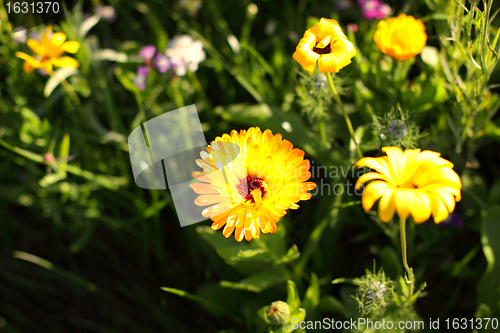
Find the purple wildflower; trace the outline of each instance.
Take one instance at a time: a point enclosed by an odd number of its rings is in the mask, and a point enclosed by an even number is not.
[[[154,65],[158,70],[159,72],[164,73],[169,69],[172,65],[168,57],[164,55],[161,53],[157,53],[154,61]]]
[[[382,19],[391,13],[391,8],[387,5],[378,0],[357,0],[360,6],[363,14],[365,18],[370,19]]]
[[[146,85],[146,81],[147,77],[149,74],[149,68],[143,66],[139,66],[138,69],[138,71],[135,77],[134,78],[134,83],[141,91],[145,89]]]
[[[149,66],[156,52],[156,47],[152,45],[147,45],[142,48],[139,53],[139,56],[143,58],[144,62]]]

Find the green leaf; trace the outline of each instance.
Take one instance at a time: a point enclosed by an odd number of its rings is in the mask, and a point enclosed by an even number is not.
[[[268,262],[272,260],[270,256],[265,254],[268,252],[266,249],[252,247],[246,244],[240,244],[233,246],[228,246],[220,247],[216,249],[218,255],[229,263],[235,263],[241,261],[246,261],[250,260],[255,261],[263,261]]]
[[[117,50],[109,49],[102,49],[97,51],[92,54],[91,59],[94,61],[111,61],[121,63],[132,63],[137,62],[140,60],[138,59],[134,59],[133,57],[129,57],[126,53],[120,52],[115,51]]]
[[[217,232],[213,230],[208,226],[204,225],[206,226],[197,226],[195,230],[201,238],[205,240],[212,248],[216,249],[230,246],[232,244],[219,232]]]
[[[289,333],[294,331],[294,329],[292,325],[294,326],[301,322],[305,320],[306,314],[306,310],[302,308],[299,308],[291,314],[290,318],[290,322],[287,323],[282,326],[281,329],[274,331],[276,333],[282,332],[285,333]]]
[[[289,306],[292,313],[301,306],[301,302],[298,291],[295,284],[291,279],[287,283],[287,295],[288,293],[287,299],[287,303]]]
[[[78,34],[81,39],[83,39],[92,28],[100,21],[101,17],[98,15],[94,15],[84,20],[80,26],[78,30]]]
[[[320,287],[317,275],[313,272],[311,275],[310,285],[306,291],[303,301],[303,306],[306,310],[308,313],[312,313],[317,306],[318,306],[320,299]]]
[[[95,224],[91,222],[87,221],[84,222],[83,230],[80,230],[79,234],[77,238],[69,247],[69,252],[72,253],[77,253],[83,250],[92,237],[93,234],[95,229]]]
[[[290,279],[290,273],[284,268],[278,268],[257,274],[244,279],[239,282],[221,281],[221,286],[229,288],[245,290],[254,292],[258,293],[273,285]]]
[[[242,250],[240,249],[237,255],[240,258],[253,258],[258,255],[263,254],[268,252],[268,250],[260,248],[255,248],[257,249],[252,249]]]
[[[482,220],[481,233],[481,242],[487,263],[487,267],[485,272],[477,284],[477,304],[486,304],[491,310],[493,316],[497,316],[500,315],[500,244],[500,224],[498,220],[500,216],[500,205],[496,205],[490,208],[489,208]]]
[[[300,256],[300,253],[297,246],[294,244],[287,252],[287,254],[280,259],[275,262],[275,265],[277,265],[290,262],[296,259]]]
[[[221,313],[222,314],[227,314],[231,312],[219,305],[218,304],[196,295],[190,293],[179,289],[166,287],[161,287],[162,290],[166,292],[170,293],[195,301]]]
[[[39,182],[38,182],[41,187],[47,187],[52,185],[56,183],[61,180],[65,179],[66,178],[66,174],[58,173],[50,173],[39,180]]]
[[[270,307],[271,306],[267,305],[260,308],[257,313],[259,317],[260,318],[266,323],[270,325],[271,323],[269,320],[267,315]]]
[[[66,133],[63,137],[59,149],[59,158],[63,160],[59,163],[59,165],[61,173],[65,178],[66,174],[67,158],[69,156],[70,144],[70,137],[68,133]]]
[[[63,81],[67,79],[69,77],[78,73],[78,70],[74,68],[60,68],[51,75],[46,84],[44,90],[44,97],[49,97],[57,86]]]
[[[125,75],[121,69],[122,68],[116,68],[114,72],[116,77],[120,82],[124,88],[134,93],[136,93],[140,92],[139,88],[132,82],[132,78],[133,74],[129,72],[128,71]]]
[[[348,315],[346,309],[343,303],[339,300],[333,296],[328,295],[323,297],[322,297],[320,302],[319,304],[319,308],[323,311],[332,312],[340,314],[347,319]]]

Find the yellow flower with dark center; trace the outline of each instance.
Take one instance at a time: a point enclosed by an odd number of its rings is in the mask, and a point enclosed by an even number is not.
[[[348,41],[346,36],[336,20],[321,18],[320,22],[305,32],[303,37],[300,41],[292,57],[307,71],[313,75],[316,68],[316,63],[318,63],[320,73],[336,73],[341,69],[351,63],[351,60],[356,54],[355,50],[352,43]]]
[[[356,181],[356,189],[360,189],[364,183],[371,181],[366,187],[362,196],[362,206],[367,213],[379,198],[378,217],[384,222],[390,221],[396,212],[400,218],[406,219],[411,215],[415,223],[422,223],[428,220],[432,214],[435,222],[439,223],[447,218],[449,213],[453,212],[456,202],[461,200],[461,180],[453,169],[453,164],[440,156],[438,152],[428,151],[420,151],[420,149],[411,149],[404,151],[396,147],[385,147],[381,149],[388,155],[374,158],[367,157],[360,160],[354,165],[358,167],[367,167],[376,171],[364,174]]]
[[[201,182],[190,184],[195,193],[199,194],[194,203],[199,206],[210,206],[202,211],[202,216],[211,218],[213,222],[211,228],[216,231],[224,226],[223,234],[227,239],[234,232],[236,241],[256,239],[260,237],[260,232],[267,233],[274,233],[277,229],[276,223],[286,214],[288,209],[299,209],[298,201],[311,199],[311,194],[307,192],[317,187],[315,183],[306,181],[311,177],[309,160],[304,159],[305,152],[293,146],[288,140],[283,140],[281,134],[273,135],[269,129],[263,132],[257,127],[253,127],[246,130],[236,131],[217,137],[207,150],[200,153],[201,159],[196,160],[197,165],[201,167],[204,171],[196,171],[191,174]],[[232,146],[239,147],[238,158],[234,158],[234,154]],[[223,171],[224,165],[228,165],[228,160],[232,160],[231,166]]]
[[[425,30],[425,26],[421,20],[416,19],[412,16],[401,14],[402,15],[385,20],[379,22],[374,37],[375,42],[382,53],[389,55],[395,59],[403,61],[420,54],[424,46],[426,45],[427,37]]]
[[[64,33],[58,32],[51,34],[52,30],[52,26],[48,25],[42,37],[40,42],[32,39],[27,40],[28,47],[38,56],[34,57],[22,52],[16,52],[16,56],[24,60],[23,69],[26,73],[30,73],[35,69],[42,68],[49,74],[53,71],[53,66],[67,68],[75,68],[79,67],[79,63],[76,59],[66,56],[60,56],[65,52],[72,53],[76,53],[80,47],[80,43],[73,41],[65,41],[67,37]]]

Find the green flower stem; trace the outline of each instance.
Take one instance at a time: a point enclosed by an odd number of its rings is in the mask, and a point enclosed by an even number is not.
[[[403,264],[407,272],[408,277],[407,284],[410,284],[410,292],[408,296],[409,297],[413,296],[414,284],[415,280],[412,268],[409,267],[407,257],[407,252],[406,231],[406,219],[402,218],[400,218],[400,230],[401,244],[402,256]]]
[[[342,112],[351,137],[355,145],[357,154],[360,159],[363,158],[363,154],[360,149],[356,141],[352,124],[341,100],[337,92],[332,80],[331,75],[330,73],[325,73],[328,83],[329,86],[335,100],[339,106]]]
[[[322,107],[319,107],[318,117],[319,125],[320,136],[324,146],[327,148],[329,147],[328,138],[327,140],[326,134],[324,118],[324,114],[323,109]]]

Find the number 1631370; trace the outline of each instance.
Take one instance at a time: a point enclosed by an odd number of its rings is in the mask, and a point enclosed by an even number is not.
[[[30,2],[32,3],[24,2],[8,2],[5,4],[8,14],[19,14],[21,13],[25,14],[29,13],[34,14],[39,14],[58,13],[60,10],[60,6],[58,2],[50,2],[47,1],[43,2]]]

